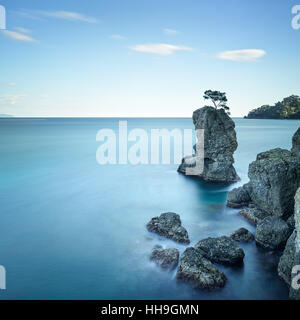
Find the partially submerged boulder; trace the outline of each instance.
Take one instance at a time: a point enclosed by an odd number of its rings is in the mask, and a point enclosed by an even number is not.
[[[237,208],[241,208],[249,205],[251,199],[248,188],[248,184],[245,185],[241,187],[231,190],[228,194],[227,205],[228,207]]]
[[[226,277],[223,272],[218,269],[217,267],[204,257],[199,251],[194,248],[190,247],[185,250],[181,256],[177,273],[177,279],[187,282],[195,288],[204,289],[212,289],[224,287],[226,281]]]
[[[203,180],[215,182],[234,182],[240,180],[233,165],[234,161],[233,154],[237,148],[237,142],[234,122],[223,109],[215,109],[214,107],[206,106],[197,110],[193,114],[193,120],[196,130],[204,130],[204,151],[202,147],[202,143],[198,141],[196,145],[196,155],[184,158],[181,165],[179,166],[178,171],[187,174],[187,168],[195,167],[196,163],[196,156],[197,156],[204,160],[204,167],[202,172],[195,172],[189,175],[196,175],[203,179]]]
[[[174,248],[162,249],[163,248],[154,247],[150,256],[150,259],[154,261],[157,265],[164,269],[172,270],[175,269],[178,264],[179,258],[179,253],[178,249]]]
[[[300,127],[293,137],[293,146],[291,151],[279,148],[274,149],[264,152],[258,154],[256,160],[249,165],[248,174],[250,181],[242,187],[233,190],[229,192],[227,205],[234,208],[252,204],[257,208],[265,212],[270,216],[278,217],[287,220],[293,214],[294,206],[294,196],[300,184]]]
[[[292,154],[290,151],[278,148],[258,154],[256,161],[250,163],[248,175],[250,179],[251,188],[251,192],[250,196],[253,203],[259,208],[267,212],[276,217],[283,217],[287,218],[293,213],[294,205],[294,196],[296,191],[300,184],[300,159]]]
[[[250,242],[255,240],[254,236],[250,231],[245,228],[241,228],[231,233],[230,238],[238,242]]]
[[[171,239],[177,242],[184,243],[190,243],[187,230],[181,225],[181,222],[180,217],[177,213],[168,212],[160,215],[160,217],[156,217],[151,219],[151,220],[147,225],[147,229],[152,232],[153,232]]]
[[[255,208],[246,208],[240,211],[239,210],[239,214],[246,218],[248,221],[255,225],[256,225],[265,218],[269,216],[270,215],[266,212],[254,207]]]
[[[258,223],[256,233],[256,243],[260,246],[268,250],[283,249],[291,233],[290,229],[285,221],[279,218],[273,217],[267,217]]]
[[[195,245],[195,249],[196,249],[206,258],[213,262],[221,264],[230,265],[234,265],[241,264],[245,255],[243,250],[236,244],[236,242],[229,237],[225,236],[215,238],[208,238],[201,240]]]

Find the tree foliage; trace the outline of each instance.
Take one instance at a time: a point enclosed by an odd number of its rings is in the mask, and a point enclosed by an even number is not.
[[[224,92],[208,90],[204,92],[204,96],[203,96],[205,100],[211,100],[213,104],[216,109],[222,109],[228,114],[230,114],[229,110],[231,109],[227,106],[227,101],[226,93]]]
[[[272,106],[268,105],[264,105],[261,107],[253,110],[249,112],[248,116],[244,118],[255,119],[300,119],[300,97],[296,95],[292,95],[292,96],[285,98],[282,102],[278,102]]]

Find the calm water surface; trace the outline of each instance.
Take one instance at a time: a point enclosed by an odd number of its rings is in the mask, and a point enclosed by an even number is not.
[[[96,133],[103,128],[118,128],[118,119],[0,119],[0,265],[5,265],[7,272],[7,291],[0,290],[0,299],[287,299],[288,291],[276,274],[278,256],[268,254],[258,249],[254,243],[241,245],[246,253],[244,266],[240,268],[220,267],[229,279],[224,289],[212,292],[194,290],[184,284],[176,282],[175,273],[163,271],[150,262],[148,256],[153,246],[157,244],[176,247],[182,252],[186,247],[147,232],[145,225],[151,218],[165,211],[173,211],[179,213],[189,233],[192,245],[204,237],[226,235],[240,227],[245,227],[254,232],[255,228],[237,214],[237,210],[225,208],[227,191],[247,181],[248,164],[255,159],[257,153],[276,147],[290,148],[292,135],[300,125],[300,121],[260,120],[235,119],[239,147],[235,154],[236,168],[243,181],[231,186],[209,184],[176,173],[177,165],[151,165],[145,166],[119,165],[101,166],[96,161],[96,151],[100,143],[96,141]],[[153,128],[193,128],[192,119],[127,119],[129,128],[142,128],[146,130]]]

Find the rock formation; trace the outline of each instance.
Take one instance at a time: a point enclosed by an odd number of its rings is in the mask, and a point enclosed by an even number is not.
[[[290,290],[290,299],[300,300],[300,286],[299,269],[295,271],[298,273],[293,273],[293,268],[294,268],[300,265],[300,187],[295,196],[295,209],[294,213],[295,223],[295,228],[292,234],[289,238],[283,253],[280,259],[278,266],[278,274],[285,282],[289,286]],[[298,285],[298,288],[293,286]],[[296,278],[298,274],[298,279]]]
[[[150,259],[154,261],[159,266],[164,269],[172,270],[175,269],[178,264],[179,258],[179,253],[178,249],[174,248],[163,249],[162,247],[154,247],[150,256]]]
[[[226,282],[226,278],[223,272],[218,269],[217,267],[204,257],[199,251],[194,248],[190,247],[185,250],[181,256],[177,273],[177,279],[184,281],[192,285],[193,287],[201,289],[211,289],[224,287]]]
[[[300,185],[300,159],[299,155],[300,145],[300,128],[293,137],[293,147],[291,151],[278,148],[258,154],[256,160],[250,164],[248,174],[250,182],[239,188],[229,192],[227,205],[231,207],[237,207],[246,206],[252,203],[257,209],[261,210],[271,216],[287,219],[293,214],[294,206],[294,196],[296,191]]]
[[[255,225],[256,225],[265,218],[269,216],[269,214],[268,213],[257,208],[246,208],[239,211],[239,214],[246,218],[248,221]]]
[[[292,141],[293,147],[292,145],[292,150],[291,150],[294,155],[299,157],[300,155],[300,128],[298,128],[298,129],[294,135]]]
[[[177,242],[184,243],[188,243],[190,242],[187,231],[183,226],[182,228],[180,217],[177,213],[168,212],[160,215],[160,217],[156,217],[151,219],[151,220],[147,225],[147,229],[150,231],[166,237],[171,239]]]
[[[227,202],[227,206],[234,208],[241,208],[245,206],[248,206],[251,201],[250,192],[250,188],[249,190],[250,185],[249,184],[245,184],[244,186],[237,188],[233,189],[230,193],[229,191]]]
[[[267,217],[258,223],[256,231],[256,243],[263,248],[271,250],[284,248],[285,245],[291,233],[290,229],[285,221],[279,218],[273,217]]]
[[[250,242],[254,240],[254,236],[250,231],[245,228],[241,228],[233,232],[230,236],[230,238],[238,242]]]
[[[295,243],[296,233],[295,230],[288,240],[284,251],[280,259],[278,266],[278,273],[281,278],[285,281],[288,286],[290,286],[291,282],[291,276],[292,268],[294,264],[295,248]]]
[[[234,161],[233,154],[237,148],[237,142],[235,129],[235,125],[232,119],[228,116],[224,110],[206,106],[193,112],[193,121],[196,131],[200,129],[204,129],[204,154],[199,154],[199,148],[197,147],[200,142],[196,145],[196,155],[187,157],[182,160],[182,164],[179,166],[178,171],[187,174],[187,168],[195,167],[197,156],[204,159],[204,167],[202,172],[195,174],[207,181],[222,182],[234,182],[240,179],[239,178],[233,165]]]
[[[239,248],[235,242],[235,241],[228,237],[224,236],[217,238],[208,238],[201,240],[195,245],[195,249],[199,251],[205,258],[211,261],[216,263],[228,265],[232,265],[241,264],[245,255],[243,249]]]

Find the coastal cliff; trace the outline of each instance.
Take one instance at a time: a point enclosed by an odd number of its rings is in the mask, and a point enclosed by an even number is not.
[[[206,106],[197,110],[193,114],[193,122],[195,126],[195,130],[203,130],[204,140],[204,154],[202,155],[198,154],[199,147],[195,146],[196,154],[192,156],[185,157],[178,169],[178,171],[187,174],[187,168],[195,167],[196,163],[196,157],[204,158],[204,165],[203,172],[198,174],[199,177],[207,181],[220,182],[234,182],[240,180],[233,165],[234,161],[233,153],[234,153],[238,146],[237,142],[234,122],[223,109],[218,109],[208,106]]]

